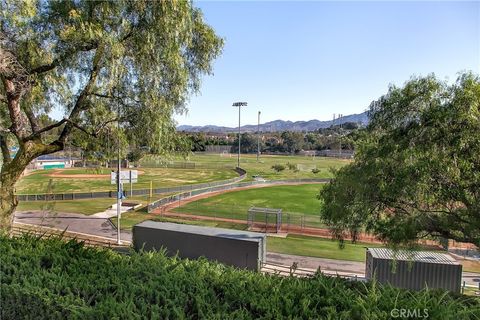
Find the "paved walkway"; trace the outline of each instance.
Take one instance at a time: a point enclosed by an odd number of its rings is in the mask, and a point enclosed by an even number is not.
[[[82,215],[82,214],[58,212],[52,213],[48,213],[41,211],[20,211],[15,213],[14,221],[17,221],[22,223],[38,225],[76,232],[95,235],[104,237],[113,238],[117,237],[117,228],[112,224],[108,218]],[[121,239],[129,241],[132,239],[131,232],[123,231],[121,233]]]
[[[323,270],[350,272],[353,274],[361,275],[363,276],[365,272],[365,263],[361,262],[350,261],[321,258],[301,256],[268,252],[267,255],[267,262],[272,263],[286,265],[291,266],[295,262],[297,262],[299,268],[317,270],[319,266]]]
[[[101,218],[108,218],[106,219],[117,216],[117,213],[116,204],[112,207],[114,208],[110,208],[102,212],[96,213],[92,215],[90,215],[90,217]],[[120,207],[121,213],[127,212],[133,208],[130,206],[122,206]]]

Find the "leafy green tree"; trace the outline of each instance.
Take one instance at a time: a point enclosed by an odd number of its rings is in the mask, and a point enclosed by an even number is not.
[[[299,132],[286,131],[282,133],[281,138],[283,139],[284,147],[286,151],[292,153],[296,153],[300,151],[304,146],[304,137],[303,133]]]
[[[188,138],[191,144],[191,151],[196,152],[202,152],[206,150],[206,137],[204,133],[194,133],[190,135],[189,134]]]
[[[249,133],[245,133],[241,134],[241,142],[240,140],[241,148],[241,152],[244,153],[256,153],[258,148],[258,143],[257,136]],[[232,154],[233,153],[237,153],[238,151],[238,135],[237,138],[233,141],[231,149]],[[261,140],[260,143],[260,150],[264,149],[264,144]]]
[[[277,136],[277,134],[276,133],[272,133],[269,137],[267,137],[265,141],[265,145],[263,149],[261,149],[262,151],[275,152],[283,152],[284,150],[283,145],[281,142],[281,138]]]
[[[395,245],[411,245],[418,239],[428,237],[441,237],[480,245],[480,78],[469,72],[460,75],[455,84],[449,85],[436,79],[433,75],[421,78],[413,78],[402,87],[391,86],[388,93],[370,106],[370,123],[364,131],[358,133],[355,161],[337,171],[335,177],[320,193],[319,197],[323,202],[322,217],[332,229],[337,238],[342,239],[350,233],[355,236],[362,228]]]
[[[0,145],[3,157],[3,164],[0,174],[0,225],[8,229],[17,201],[14,192],[14,186],[26,166],[38,156],[63,150],[74,131],[81,131],[93,139],[117,121],[121,121],[121,130],[130,144],[149,147],[152,153],[167,154],[177,149],[180,142],[175,132],[175,123],[172,116],[175,112],[183,112],[189,95],[199,91],[201,76],[212,72],[212,62],[221,52],[223,42],[204,21],[201,12],[188,1],[117,0],[113,1],[30,1],[2,0],[0,4],[1,23],[0,30]],[[38,120],[54,107],[63,107],[65,118],[45,126]],[[15,158],[11,158],[8,151],[12,138],[19,148]],[[51,138],[53,130],[59,130],[55,137]],[[41,139],[49,134],[51,141]]]

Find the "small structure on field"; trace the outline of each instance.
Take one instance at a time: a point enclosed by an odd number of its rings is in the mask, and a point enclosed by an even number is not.
[[[74,164],[80,160],[76,158],[56,156],[44,155],[37,158],[32,161],[30,166],[34,169],[58,169],[69,168],[74,167]]]
[[[167,254],[172,256],[178,254],[182,258],[196,258],[203,257],[236,267],[259,271],[266,260],[266,235],[258,233],[236,230],[189,225],[184,224],[168,223],[151,221],[147,220],[138,224],[133,227],[133,243],[136,250],[155,250],[166,249]]]
[[[446,254],[436,252],[420,251],[396,251],[384,248],[367,248],[366,255],[366,279],[371,279],[375,278],[378,282],[385,284],[389,284],[396,287],[414,290],[421,290],[426,287],[433,289],[439,288],[456,292],[460,292],[461,287],[462,267],[455,259]]]
[[[265,230],[265,233],[270,232],[274,232],[279,233],[281,229],[282,223],[282,209],[268,208],[255,207],[251,207],[248,211],[248,219],[247,224],[249,229],[260,227],[260,228]]]

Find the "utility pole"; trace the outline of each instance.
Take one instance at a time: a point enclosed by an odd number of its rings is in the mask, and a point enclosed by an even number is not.
[[[247,106],[247,102],[235,102],[231,105],[234,107],[238,107],[239,112],[238,119],[238,150],[237,163],[237,167],[240,168],[240,151],[241,145],[240,126],[240,115],[241,107],[243,106]]]
[[[343,138],[342,133],[343,135],[342,128],[343,114],[340,114],[339,117],[340,117],[340,121],[339,122],[340,128],[339,133],[340,131],[339,144],[339,153],[341,159],[342,153],[342,136]]]
[[[260,120],[261,111],[258,111],[258,115],[257,132],[257,162],[259,162],[260,152],[260,132],[259,128]]]
[[[120,230],[121,205],[122,203],[121,194],[122,190],[121,185],[120,171],[121,173],[120,156],[120,121],[118,119],[117,124],[117,130],[118,128],[117,137],[117,144],[118,142],[117,149],[117,244],[121,245]],[[118,105],[117,113],[118,113],[117,117],[120,119],[120,109],[119,104]]]

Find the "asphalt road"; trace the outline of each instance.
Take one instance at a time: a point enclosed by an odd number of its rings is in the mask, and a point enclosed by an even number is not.
[[[117,229],[107,218],[103,218],[88,216],[80,214],[59,212],[26,211],[15,212],[14,222],[38,225],[64,230],[66,229],[69,231],[117,239]],[[127,241],[131,241],[132,237],[131,232],[123,231],[121,233],[121,239]]]

